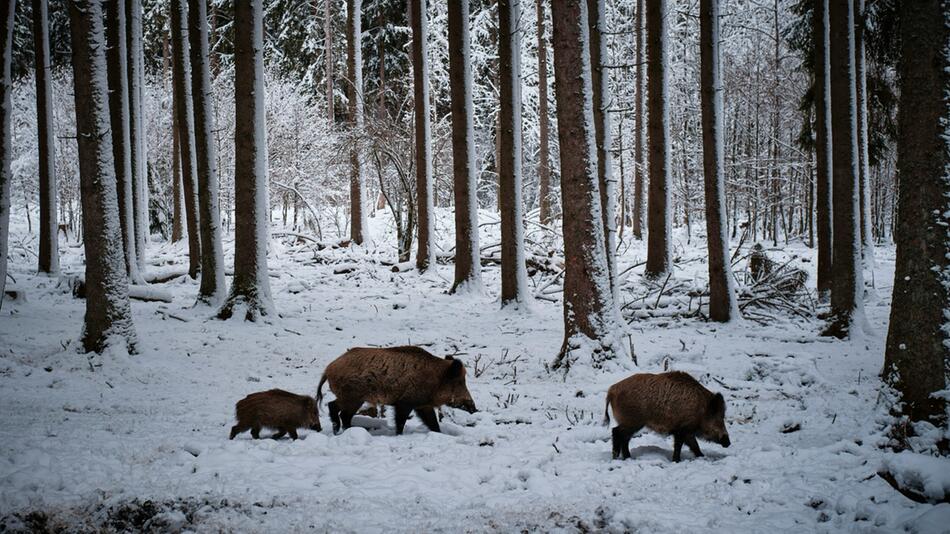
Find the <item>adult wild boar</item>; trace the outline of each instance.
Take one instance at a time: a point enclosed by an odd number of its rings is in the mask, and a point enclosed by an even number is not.
[[[612,410],[618,425],[612,429],[613,458],[630,458],[629,443],[632,436],[645,426],[657,433],[674,437],[673,462],[680,462],[682,445],[685,443],[696,457],[703,456],[697,442],[696,437],[727,447],[731,444],[724,422],[725,402],[721,393],[713,394],[687,373],[675,371],[659,374],[635,374],[611,386],[607,393],[605,412],[605,425],[610,423],[608,408]]]
[[[419,347],[401,346],[386,348],[351,348],[327,366],[318,386],[317,401],[322,402],[322,386],[326,381],[337,399],[328,403],[328,410],[335,433],[351,426],[352,417],[364,403],[395,406],[396,433],[402,435],[406,421],[413,410],[431,431],[440,432],[435,408],[444,405],[474,413],[476,408],[465,382],[466,371],[462,362],[450,356],[442,359]]]

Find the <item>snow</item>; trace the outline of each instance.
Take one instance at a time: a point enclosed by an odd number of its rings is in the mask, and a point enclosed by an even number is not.
[[[930,499],[939,501],[950,497],[950,459],[925,455],[907,451],[903,451],[896,454],[889,454],[884,457],[882,464],[882,469],[891,473],[902,487],[913,489]]]
[[[877,447],[883,438],[878,422],[889,408],[877,402],[888,307],[886,297],[867,308],[876,333],[859,343],[817,338],[820,322],[779,319],[770,325],[718,325],[686,319],[659,324],[639,320],[633,332],[641,372],[683,369],[726,396],[731,448],[702,444],[707,457],[670,463],[672,441],[647,432],[633,439],[634,460],[610,461],[609,429],[601,424],[605,390],[630,372],[574,369],[566,381],[543,370],[562,343],[561,304],[537,300],[532,315],[502,313],[494,306],[499,280],[497,266],[484,269],[486,294],[460,297],[444,294],[452,279],[452,265],[436,265],[428,274],[396,273],[355,249],[321,250],[325,262],[314,262],[310,248],[272,241],[269,258],[275,299],[284,316],[270,324],[210,320],[207,309],[191,307],[198,284],[184,276],[159,286],[175,296],[173,303],[133,302],[140,355],[77,356],[74,347],[84,305],[61,291],[54,280],[36,275],[29,256],[12,256],[11,270],[31,297],[26,302],[4,303],[0,332],[0,517],[36,509],[74,525],[114,519],[121,507],[150,499],[160,507],[152,521],[186,521],[190,530],[288,531],[308,529],[355,532],[382,531],[580,530],[673,532],[690,531],[859,530],[941,532],[948,509],[909,502],[874,474],[888,456]],[[446,408],[443,434],[429,433],[413,418],[404,436],[394,436],[392,422],[357,416],[355,427],[338,436],[303,430],[299,442],[227,438],[235,402],[250,392],[276,387],[312,395],[325,365],[351,345],[423,343],[435,354],[459,353],[468,368],[468,385],[481,412],[470,415]],[[187,269],[185,243],[154,244],[149,264]],[[395,243],[391,218],[377,211],[372,230],[383,242]],[[674,266],[676,278],[704,278],[707,267],[700,261]],[[879,249],[878,280],[892,279],[893,248]],[[81,271],[82,248],[64,249],[63,273]],[[673,237],[683,255],[703,257],[704,242],[687,245],[680,230]],[[646,255],[642,242],[617,258],[621,271]],[[813,270],[813,251],[793,244],[790,251],[812,260],[800,265]],[[360,269],[343,275],[332,274],[336,263],[356,263]],[[497,226],[485,226],[481,241],[497,241]],[[14,234],[25,234],[25,216],[14,214]],[[450,225],[451,211],[438,209],[439,225]],[[233,235],[224,234],[228,262],[233,254]],[[797,432],[780,433],[790,420],[801,425]],[[394,257],[393,249],[381,249],[380,257]]]

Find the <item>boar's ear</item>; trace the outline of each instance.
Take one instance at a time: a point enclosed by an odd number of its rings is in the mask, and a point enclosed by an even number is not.
[[[723,395],[720,393],[716,393],[709,401],[708,409],[708,413],[716,415],[725,413],[725,404]]]
[[[460,360],[456,360],[453,358],[446,358],[451,360],[451,364],[447,370],[445,375],[446,379],[454,379],[459,377],[463,375],[464,371],[464,366]]]

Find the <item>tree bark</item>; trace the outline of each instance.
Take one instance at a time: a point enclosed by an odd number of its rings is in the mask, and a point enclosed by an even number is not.
[[[636,90],[635,103],[635,145],[633,227],[632,231],[635,238],[642,240],[645,223],[645,209],[644,180],[647,167],[645,155],[646,138],[644,124],[646,91],[647,87],[645,59],[646,38],[645,21],[645,0],[637,0],[636,25],[636,59],[637,65],[635,79]]]
[[[550,154],[550,128],[548,96],[548,47],[545,30],[544,0],[536,0],[538,55],[538,61],[539,137],[538,167],[539,193],[539,222],[543,225],[550,224],[553,214],[552,206]]]
[[[78,143],[82,214],[84,232],[86,304],[82,341],[85,351],[100,351],[113,344],[120,344],[132,352],[136,341],[129,300],[129,281],[124,263],[115,174],[110,126],[105,40],[101,2],[94,0],[75,0],[68,3],[70,23],[77,139]]]
[[[817,287],[820,300],[826,301],[830,298],[832,275],[832,217],[832,152],[830,73],[827,54],[829,38],[828,21],[828,0],[815,0],[813,27],[815,47],[815,84],[816,174],[817,249]]]
[[[903,402],[902,412],[913,421],[928,420],[937,425],[946,426],[946,401],[932,397],[933,393],[946,389],[950,381],[950,277],[950,171],[950,149],[946,136],[947,116],[950,105],[947,89],[950,85],[950,62],[945,52],[950,33],[946,23],[946,2],[941,0],[916,0],[901,3],[901,53],[897,171],[899,192],[896,234],[896,270],[883,374],[886,381],[898,391]]]
[[[229,297],[219,314],[222,319],[231,317],[239,305],[244,307],[246,320],[254,321],[274,313],[268,276],[267,247],[269,236],[267,186],[267,155],[264,100],[263,51],[263,0],[247,0],[235,3],[235,42],[234,46],[235,82],[235,204],[239,212],[235,218],[235,253],[234,276]]]
[[[191,90],[193,101],[195,152],[201,250],[201,280],[198,299],[209,304],[217,304],[225,295],[225,279],[218,193],[217,159],[212,133],[214,129],[209,64],[209,50],[207,8],[206,0],[188,0],[188,29],[191,66]]]
[[[866,73],[865,38],[865,0],[854,0],[855,65],[856,77],[855,81],[856,93],[858,160],[860,193],[859,201],[860,215],[860,226],[862,249],[862,256],[867,266],[872,268],[874,248],[871,226],[870,195],[869,185],[870,175],[870,167],[868,159],[868,109]]]
[[[104,2],[107,23],[106,30],[107,47],[106,52],[108,75],[112,144],[122,243],[127,273],[133,284],[142,281],[139,273],[135,241],[129,114],[129,101],[126,41],[125,1],[117,1]]]
[[[648,241],[646,276],[658,278],[666,274],[671,267],[671,217],[670,208],[672,191],[669,176],[670,145],[669,134],[669,105],[667,93],[666,72],[668,31],[665,19],[667,15],[667,0],[648,1],[646,12],[646,21],[648,96],[649,170]]]
[[[471,62],[470,21],[469,0],[456,0],[448,4],[448,43],[449,47],[453,158],[456,236],[455,276],[451,292],[481,291],[478,227],[474,121],[473,110],[473,91],[470,74],[472,66]]]
[[[185,225],[183,220],[184,214],[184,197],[182,189],[181,167],[177,119],[173,110],[172,131],[172,153],[171,160],[173,189],[172,187],[173,201],[172,236],[172,242],[177,242],[181,240],[185,237]],[[178,98],[173,95],[173,101]],[[178,106],[173,102],[173,108]]]
[[[552,366],[567,369],[578,359],[571,353],[585,345],[585,338],[594,344],[591,365],[600,368],[605,361],[615,358],[616,334],[618,327],[609,280],[599,190],[595,134],[593,124],[593,104],[590,71],[591,58],[587,39],[588,23],[586,0],[552,0],[552,12],[558,135],[560,146],[561,186],[565,264],[564,293],[564,312],[565,338],[560,352]]]
[[[333,47],[332,12],[332,0],[325,0],[324,5],[324,45],[325,77],[328,121],[331,126],[335,124],[334,95],[334,70]]]
[[[193,108],[190,81],[191,73],[184,0],[172,0],[170,8],[171,15],[170,19],[172,48],[173,90],[175,94],[175,113],[177,124],[182,185],[184,197],[184,209],[187,229],[189,250],[189,276],[195,280],[200,269],[201,247],[196,188],[196,166],[194,148],[194,131]]]
[[[829,4],[831,108],[833,177],[833,251],[834,263],[831,300],[831,321],[824,334],[842,338],[848,337],[853,327],[863,325],[863,287],[861,261],[857,138],[853,25],[853,4],[849,2],[833,2]]]
[[[129,92],[130,152],[132,175],[132,189],[134,228],[136,258],[139,272],[144,275],[147,243],[150,232],[148,201],[149,196],[147,166],[146,135],[144,128],[144,100],[143,95],[144,75],[143,34],[142,20],[143,16],[141,0],[125,0],[127,23],[128,84]]]
[[[420,272],[425,272],[434,261],[435,251],[434,205],[431,155],[430,104],[428,83],[427,32],[427,23],[426,0],[409,0],[410,19],[412,30],[412,40],[411,51],[413,71],[415,129],[415,151],[418,245],[416,265]]]
[[[57,186],[55,168],[54,130],[51,103],[51,95],[47,0],[32,0],[32,7],[35,58],[37,122],[38,127],[40,231],[38,265],[39,273],[57,274],[59,270],[57,201]]]
[[[501,303],[503,307],[511,304],[515,305],[527,301],[527,276],[524,252],[524,237],[522,195],[522,155],[521,56],[521,35],[518,26],[521,15],[521,0],[498,0],[499,25],[498,34],[499,54],[499,158],[499,204],[501,219]]]
[[[362,0],[347,0],[347,34],[348,102],[349,124],[353,138],[350,144],[350,236],[354,244],[362,244],[367,236],[367,224],[364,208],[364,182],[362,174],[360,150],[364,116],[363,93],[361,24]]]
[[[719,0],[701,0],[700,13],[701,94],[707,240],[709,255],[708,262],[710,291],[709,316],[712,321],[727,322],[740,317],[735,293],[727,240],[723,142],[722,91],[719,50]]]
[[[0,61],[2,65],[0,75],[0,307],[5,294],[9,253],[9,224],[11,205],[11,184],[12,180],[11,163],[12,158],[11,131],[11,119],[12,113],[11,94],[12,88],[11,67],[13,44],[15,1],[8,1],[0,4],[0,37],[2,41],[0,48]]]

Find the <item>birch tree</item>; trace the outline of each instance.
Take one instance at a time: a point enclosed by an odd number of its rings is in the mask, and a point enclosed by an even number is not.
[[[219,313],[219,318],[230,318],[237,308],[243,307],[246,320],[254,321],[274,313],[268,276],[267,252],[269,211],[267,193],[267,153],[264,110],[263,42],[263,0],[248,0],[235,3],[234,15],[235,36],[234,47],[235,93],[235,204],[238,211],[235,217],[235,250],[234,276],[229,297]]]
[[[831,103],[833,199],[833,269],[830,323],[824,334],[841,338],[848,337],[856,324],[863,325],[863,275],[861,267],[858,156],[856,114],[853,19],[853,4],[849,1],[831,1],[829,5],[829,43]]]
[[[367,236],[367,223],[364,208],[364,187],[361,164],[360,145],[360,137],[362,133],[364,118],[362,62],[362,31],[361,26],[362,0],[347,0],[347,75],[349,125],[353,138],[349,146],[350,174],[350,237],[354,244],[362,244]]]
[[[426,0],[409,0],[410,22],[412,33],[411,51],[413,72],[415,136],[415,157],[418,245],[416,260],[416,265],[419,271],[426,271],[435,260],[435,240],[434,207],[431,153],[430,102],[428,82],[429,72],[427,50],[428,31],[427,26]]]
[[[935,424],[946,425],[946,400],[934,395],[940,391],[945,391],[950,383],[950,233],[950,141],[947,135],[947,119],[950,114],[950,58],[947,54],[950,30],[946,22],[946,2],[942,0],[916,0],[903,2],[900,9],[901,32],[901,55],[897,168],[899,192],[899,209],[896,232],[897,252],[893,294],[883,373],[885,381],[897,389],[903,402],[901,411],[913,421],[929,420]]]
[[[577,359],[576,352],[586,345],[591,348],[591,366],[600,367],[607,361],[616,357],[615,338],[618,329],[609,279],[599,189],[596,147],[592,108],[591,59],[589,48],[587,6],[586,0],[552,0],[553,39],[558,133],[560,150],[561,187],[565,265],[564,284],[564,315],[565,337],[561,350],[553,364],[555,369],[569,369]]]
[[[726,212],[723,143],[722,94],[719,49],[719,0],[700,0],[700,11],[701,95],[706,216],[709,280],[710,287],[709,316],[712,321],[727,322],[739,317],[739,311],[734,287],[726,228]]]
[[[123,251],[128,275],[133,283],[143,282],[138,270],[138,263],[135,244],[131,156],[130,149],[128,71],[125,5],[124,1],[118,0],[105,3],[107,25],[106,30],[107,48],[106,52],[109,90],[109,104],[113,153]]]
[[[476,162],[473,106],[469,0],[456,0],[448,5],[448,35],[449,47],[453,161],[456,237],[455,276],[451,292],[481,291],[480,253],[478,231]]]
[[[543,225],[548,225],[552,220],[551,191],[550,142],[550,127],[548,99],[548,65],[547,61],[548,51],[547,40],[545,34],[545,21],[544,0],[536,0],[538,72],[539,131],[538,169],[539,222]]]
[[[143,51],[142,0],[125,0],[127,23],[128,86],[129,94],[130,152],[132,176],[132,197],[133,201],[135,248],[139,272],[144,274],[147,242],[150,231],[148,203],[148,185],[146,139],[144,110],[143,87],[145,80],[144,58]]]
[[[205,0],[189,0],[188,11],[188,29],[191,70],[191,92],[193,100],[195,153],[201,250],[201,279],[198,300],[216,305],[225,294],[225,283],[218,190],[217,158],[213,136],[213,108],[208,55],[209,51],[207,9]]]
[[[195,144],[192,92],[190,82],[191,78],[186,7],[183,0],[172,0],[170,7],[170,18],[172,53],[172,71],[175,115],[180,161],[180,172],[184,202],[184,209],[188,238],[189,260],[189,274],[193,279],[197,277],[201,264],[201,246],[196,189],[196,175]]]
[[[11,204],[10,200],[12,176],[11,167],[12,152],[11,141],[11,117],[12,113],[11,98],[12,83],[11,72],[15,8],[15,0],[11,0],[0,4],[0,36],[2,43],[0,50],[0,60],[2,64],[0,74],[0,306],[5,295],[9,252],[9,227]]]
[[[511,304],[515,305],[527,301],[527,275],[525,262],[522,193],[522,148],[521,69],[520,65],[521,51],[521,34],[518,26],[521,15],[521,0],[498,0],[499,90],[499,206],[501,217],[501,303],[503,307]]]
[[[817,240],[817,284],[819,299],[825,301],[830,297],[832,274],[832,167],[831,94],[829,52],[828,0],[815,0],[813,27],[815,47],[815,128]]]
[[[123,253],[112,143],[110,134],[109,95],[102,3],[97,0],[72,0],[68,5],[70,24],[77,140],[78,144],[83,228],[84,232],[86,305],[82,341],[85,351],[100,351],[113,344],[123,346],[132,352],[136,340],[129,300],[129,284]]]
[[[59,270],[57,200],[57,185],[55,167],[54,133],[51,97],[49,40],[48,27],[47,0],[33,0],[32,5],[35,63],[35,75],[39,165],[39,190],[40,226],[38,268],[40,273],[57,274]]]
[[[646,276],[659,277],[668,273],[671,267],[671,237],[672,225],[670,209],[672,192],[670,182],[669,104],[667,95],[666,66],[668,30],[666,21],[667,11],[667,0],[647,1],[645,18],[648,90],[648,167],[649,171],[648,242]]]

